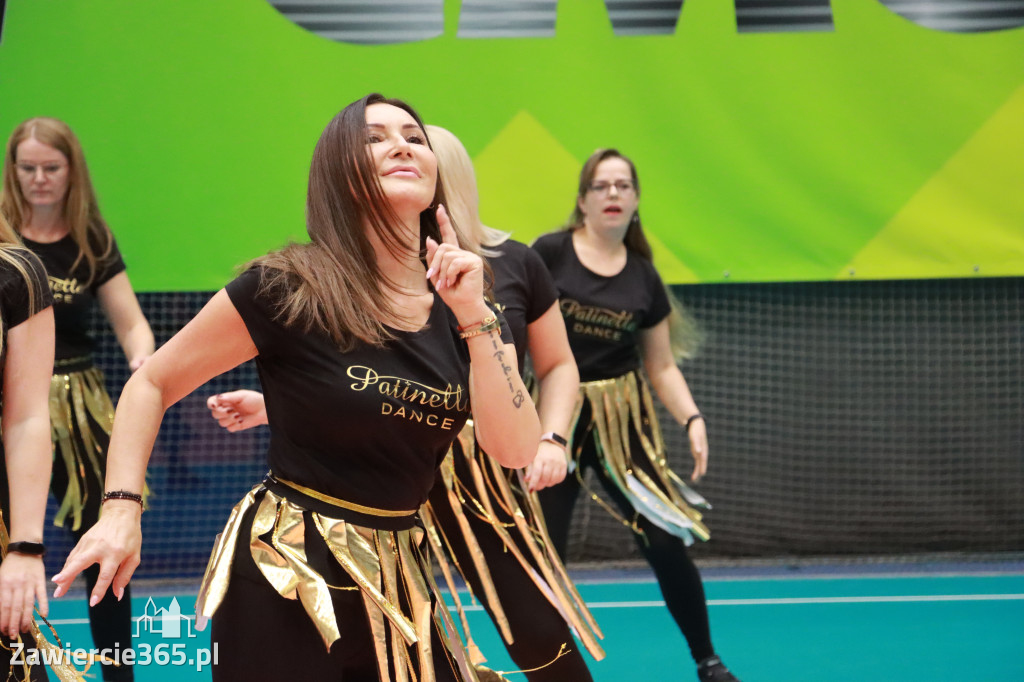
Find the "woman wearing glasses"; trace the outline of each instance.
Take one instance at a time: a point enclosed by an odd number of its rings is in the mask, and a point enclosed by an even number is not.
[[[69,527],[76,540],[98,520],[103,489],[106,454],[114,411],[100,372],[92,362],[93,340],[89,334],[90,319],[97,300],[109,320],[133,372],[154,352],[154,338],[133,291],[113,235],[101,215],[79,140],[64,122],[50,118],[34,118],[21,123],[9,137],[4,162],[0,210],[25,244],[44,264],[53,296],[56,325],[56,351],[50,393],[50,413],[54,460],[51,489],[59,504],[55,525]],[[118,600],[109,592],[97,603],[90,603],[89,614],[92,635],[97,648],[114,650],[130,646],[132,636],[130,594]],[[103,666],[104,680],[133,680],[132,667]],[[97,581],[97,568],[85,572],[90,591]]]
[[[715,654],[711,641],[707,609],[700,575],[685,549],[695,537],[704,541],[710,536],[697,508],[708,505],[667,467],[661,435],[648,386],[640,371],[642,362],[650,383],[675,419],[686,428],[695,464],[691,478],[695,482],[708,470],[708,443],[705,423],[676,361],[670,328],[678,314],[673,312],[668,293],[652,263],[651,249],[644,236],[638,211],[639,185],[634,163],[612,148],[595,151],[582,168],[575,207],[566,230],[540,237],[534,246],[554,277],[571,347],[580,372],[581,384],[574,429],[567,435],[576,471],[562,483],[539,492],[550,535],[564,560],[572,511],[587,468],[592,468],[619,510],[608,509],[633,530],[637,542],[655,573],[670,612],[687,639],[701,682],[738,682]]]

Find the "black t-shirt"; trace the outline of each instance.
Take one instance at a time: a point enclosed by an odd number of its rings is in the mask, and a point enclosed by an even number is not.
[[[268,457],[271,470],[279,477],[356,504],[390,510],[415,510],[426,500],[436,469],[469,416],[469,353],[466,342],[458,338],[458,321],[436,293],[426,326],[415,332],[391,330],[396,338],[381,349],[360,343],[353,351],[342,353],[326,333],[286,327],[276,319],[275,296],[259,291],[260,269],[249,269],[227,285],[226,290],[259,352],[256,361],[263,389],[271,435]]]
[[[0,349],[0,387],[3,386],[9,331],[23,323],[36,313],[44,309],[52,304],[52,297],[46,283],[46,273],[42,263],[27,250],[10,249],[6,252],[13,256],[28,276],[28,281],[18,267],[0,258],[0,327],[2,327],[2,337]],[[8,513],[9,506],[7,473],[5,452],[2,440],[0,438],[0,504],[5,520],[9,522]],[[4,401],[0,394],[0,410]],[[30,308],[30,292],[32,300]]]
[[[95,343],[88,333],[98,288],[126,269],[116,243],[112,244],[110,253],[104,258],[98,259],[94,277],[89,285],[85,286],[89,273],[88,265],[84,257],[72,271],[72,267],[79,253],[78,246],[69,235],[53,243],[42,243],[23,238],[25,245],[35,253],[44,264],[53,296],[56,333],[55,359],[60,360],[90,356]]]
[[[520,373],[522,374],[528,346],[527,326],[543,315],[558,298],[558,292],[549,272],[538,255],[524,244],[510,239],[490,249],[501,255],[487,259],[494,273],[494,296],[511,332],[518,356]]]
[[[29,317],[52,304],[52,296],[46,285],[47,277],[42,263],[28,251],[20,249],[7,249],[7,253],[15,259],[28,276],[28,281],[18,267],[0,258],[0,325],[2,325],[2,337],[0,349],[0,386],[2,388],[7,350],[7,337],[10,330],[26,321]],[[33,300],[30,310],[30,293]]]
[[[618,377],[640,367],[639,331],[655,326],[672,312],[665,288],[652,263],[632,251],[628,251],[626,264],[618,274],[608,277],[597,274],[588,269],[579,261],[573,245],[571,232],[563,231],[542,236],[533,245],[552,275],[559,292],[560,306],[566,324],[569,341],[583,382]]]

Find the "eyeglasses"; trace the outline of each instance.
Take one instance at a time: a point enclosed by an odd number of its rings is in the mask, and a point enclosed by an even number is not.
[[[66,164],[50,164],[38,165],[19,163],[16,166],[18,172],[26,176],[35,176],[41,170],[44,176],[52,178],[68,167]]]
[[[607,195],[614,186],[618,194],[625,195],[633,193],[635,190],[634,184],[630,181],[620,180],[613,183],[605,182],[597,182],[590,185],[588,190],[603,195]]]

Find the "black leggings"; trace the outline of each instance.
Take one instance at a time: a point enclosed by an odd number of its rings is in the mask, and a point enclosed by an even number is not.
[[[479,544],[515,642],[505,645],[515,664],[523,671],[545,666],[525,675],[530,682],[590,682],[592,678],[568,625],[558,611],[541,592],[512,553],[506,551],[504,544],[489,524],[466,510],[466,515]],[[494,613],[487,601],[483,586],[460,528],[447,499],[447,490],[439,476],[430,494],[431,507],[459,565],[474,593],[494,620]],[[463,482],[472,480],[463,455],[457,450],[454,454],[456,474]],[[566,644],[566,654],[554,661],[562,644]]]
[[[90,629],[95,648],[124,651],[133,645],[132,636],[131,593],[130,586],[126,586],[122,600],[118,601],[110,587],[99,603],[88,608]],[[100,511],[103,481],[97,479],[87,463],[85,476],[84,505],[80,529],[71,533],[77,543],[88,529],[98,521]],[[68,484],[68,474],[63,462],[59,458],[54,461],[50,489],[58,502],[63,500]],[[110,682],[130,682],[134,679],[132,666],[102,665],[103,680]],[[95,586],[99,573],[99,566],[94,564],[83,571],[89,595]],[[93,433],[105,454],[109,439],[101,428],[89,418]],[[79,437],[78,447],[86,448]],[[70,528],[71,515],[66,522]]]
[[[373,637],[367,618],[362,594],[350,577],[333,559],[307,515],[305,529],[307,560],[329,585],[336,619],[341,636],[328,650],[318,630],[299,601],[282,597],[267,581],[253,561],[249,546],[251,524],[256,507],[248,511],[236,546],[229,587],[212,620],[211,640],[218,653],[218,664],[211,669],[213,682],[274,682],[297,679],[312,682],[378,682],[378,668]],[[432,646],[436,679],[440,682],[455,682],[459,679],[450,656],[434,627],[432,631]],[[413,646],[407,650],[413,658],[416,652]],[[387,646],[392,645],[389,628]]]
[[[666,532],[641,515],[636,523],[644,534],[633,536],[655,574],[668,609],[685,637],[695,662],[714,654],[711,638],[705,594],[700,574],[687,552],[683,539]],[[539,492],[550,536],[561,557],[565,559],[573,509],[581,486],[574,473],[570,473],[562,483]],[[579,476],[583,475],[586,468],[592,468],[606,491],[624,517],[631,520],[635,514],[634,508],[610,479],[599,461],[594,436],[581,426],[577,430],[574,448],[582,448],[579,464]],[[651,469],[636,433],[630,430],[631,452],[642,454],[633,460],[640,469],[650,473]],[[590,423],[590,404],[585,404],[579,422],[582,426]]]

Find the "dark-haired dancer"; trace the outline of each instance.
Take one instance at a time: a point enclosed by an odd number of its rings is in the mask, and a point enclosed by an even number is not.
[[[707,504],[667,467],[663,442],[650,393],[640,370],[642,362],[651,384],[674,418],[686,428],[695,465],[691,479],[698,480],[708,469],[708,442],[704,420],[677,365],[670,335],[670,319],[673,314],[668,293],[653,265],[650,248],[644,236],[638,212],[639,184],[634,164],[615,150],[605,149],[592,154],[581,171],[576,207],[567,230],[540,237],[534,245],[552,274],[559,290],[561,308],[582,381],[572,442],[575,473],[564,482],[539,493],[551,536],[564,559],[572,510],[583,481],[583,469],[593,468],[607,493],[617,505],[619,518],[634,530],[637,543],[654,570],[669,610],[687,639],[701,682],[737,682],[721,662],[712,647],[706,601],[700,574],[685,549],[696,537],[705,541],[710,536],[696,508]]]
[[[529,464],[540,436],[539,420],[516,369],[498,360],[516,350],[503,342],[500,321],[485,301],[481,257],[460,247],[443,209],[444,192],[421,122],[409,105],[373,94],[346,107],[325,129],[313,154],[307,204],[307,229],[312,243],[289,246],[261,259],[216,295],[192,321],[155,354],[128,382],[119,404],[111,444],[104,516],[73,550],[57,580],[60,595],[83,567],[99,561],[102,575],[96,590],[123,590],[139,561],[141,494],[145,468],[164,409],[213,377],[255,357],[266,399],[271,433],[268,477],[237,505],[212,554],[196,608],[200,620],[213,616],[212,642],[220,649],[213,680],[477,680],[457,641],[448,641],[448,611],[436,600],[414,516],[432,486],[435,470],[473,407],[478,439],[496,459],[513,468]],[[420,234],[427,235],[424,263]]]
[[[88,332],[91,315],[97,300],[110,322],[133,372],[154,352],[154,338],[133,291],[114,237],[101,215],[78,138],[64,122],[50,118],[33,118],[21,123],[13,132],[7,144],[0,207],[26,246],[43,261],[52,291],[56,324],[56,354],[50,392],[50,414],[54,464],[50,487],[59,505],[54,524],[69,527],[76,540],[99,518],[106,454],[114,411],[99,370],[93,365],[92,352],[95,344]],[[130,647],[132,633],[130,593],[122,600],[109,593],[89,608],[90,627],[96,648],[115,650]],[[131,666],[103,666],[104,680],[129,681],[134,679]],[[90,591],[97,581],[96,569],[85,572]]]
[[[500,630],[512,659],[531,682],[585,682],[592,679],[569,627],[575,628],[592,654],[599,659],[605,655],[596,641],[596,626],[543,531],[543,522],[525,488],[536,491],[562,480],[566,472],[566,451],[553,435],[544,436],[523,478],[495,463],[476,446],[470,425],[453,445],[453,456],[444,463],[422,514],[447,578],[452,572],[445,559],[447,553]],[[505,317],[519,353],[519,367],[522,372],[525,349],[529,349],[539,384],[541,429],[550,434],[566,433],[576,399],[578,375],[567,341],[553,282],[539,258],[527,246],[509,239],[507,234],[483,225],[479,217],[476,181],[469,154],[452,132],[434,126],[427,127],[448,197],[448,207],[469,242],[484,249],[494,274],[494,296]],[[242,390],[213,396],[207,401],[213,415],[227,430],[238,431],[267,422],[264,400],[258,392]],[[463,633],[470,634],[465,620]]]

